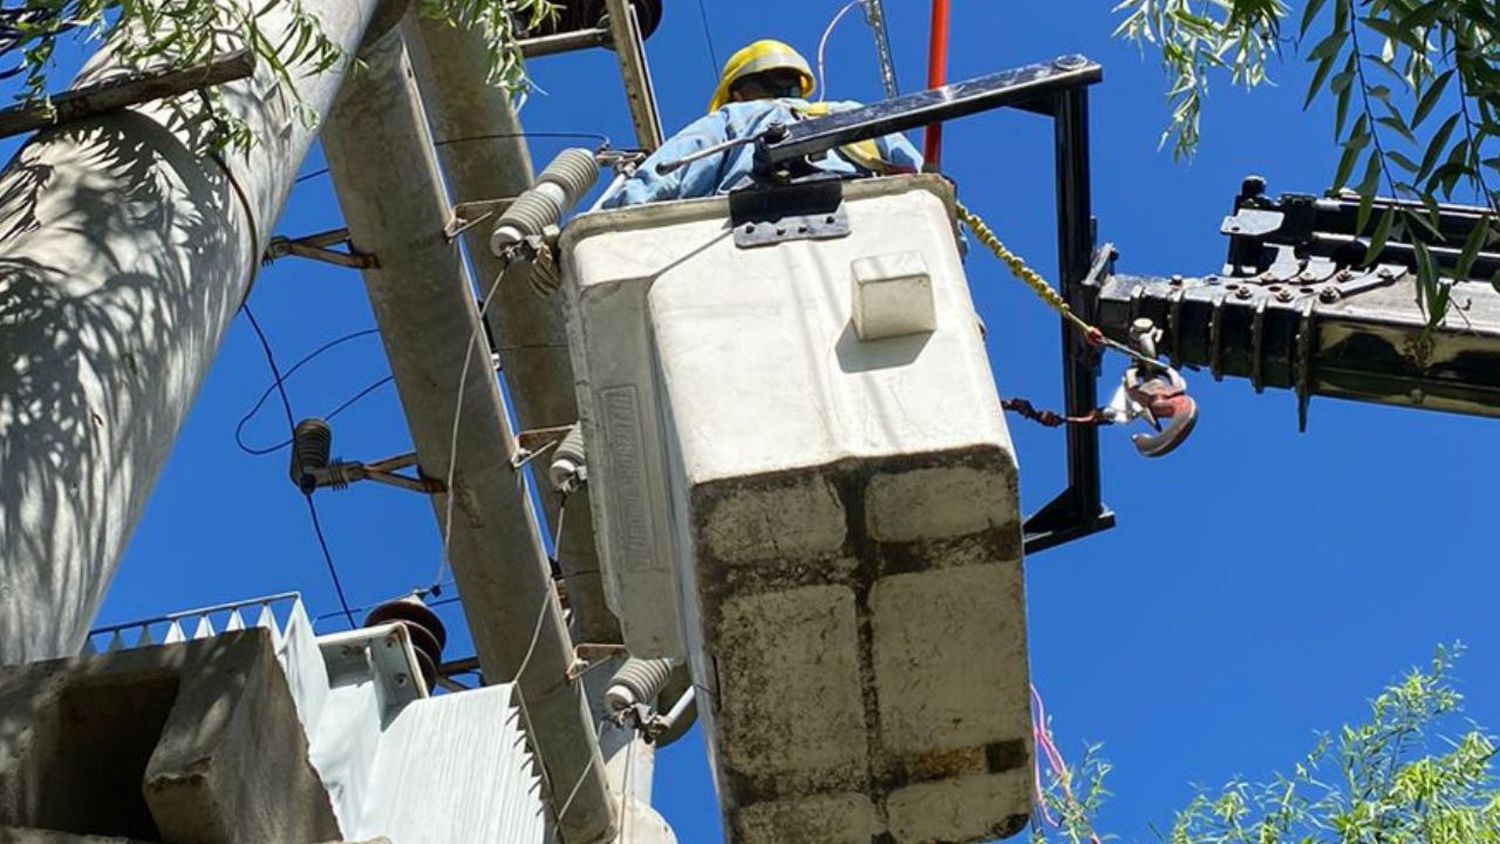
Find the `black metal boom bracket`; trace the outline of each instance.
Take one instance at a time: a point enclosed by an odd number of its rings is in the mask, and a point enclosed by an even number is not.
[[[1096,262],[1094,221],[1091,206],[1088,112],[1088,87],[1102,80],[1102,66],[1082,56],[1072,55],[904,96],[780,128],[757,139],[757,168],[763,175],[796,174],[806,163],[842,146],[1003,107],[1015,108],[1049,117],[1054,125],[1060,291],[1075,312],[1090,320],[1096,290],[1107,265]],[[1024,522],[1025,550],[1032,554],[1115,526],[1115,515],[1102,503],[1098,428],[1086,426],[1067,427],[1067,487],[1047,505]],[[1065,323],[1061,327],[1064,402],[1068,416],[1085,416],[1097,410],[1099,354]]]

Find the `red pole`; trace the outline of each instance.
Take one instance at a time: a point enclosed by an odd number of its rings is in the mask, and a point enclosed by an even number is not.
[[[936,88],[945,84],[948,60],[949,25],[949,0],[932,0],[931,38],[929,55],[928,88]],[[935,123],[926,128],[924,156],[927,170],[940,171],[942,140],[942,125]]]

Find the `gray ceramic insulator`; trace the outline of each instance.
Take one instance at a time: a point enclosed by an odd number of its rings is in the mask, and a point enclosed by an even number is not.
[[[555,450],[548,477],[557,491],[571,492],[587,479],[586,452],[581,424],[575,424]]]
[[[671,677],[678,661],[668,658],[647,660],[630,657],[614,676],[605,695],[606,708],[617,713],[641,702],[652,706]]]
[[[495,255],[501,256],[508,247],[530,236],[541,236],[547,226],[559,224],[563,213],[580,201],[598,179],[599,167],[593,152],[583,149],[568,149],[559,154],[538,177],[535,185],[520,195],[502,214],[491,237],[490,248]]]

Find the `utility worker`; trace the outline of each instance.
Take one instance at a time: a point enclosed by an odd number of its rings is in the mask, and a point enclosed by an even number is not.
[[[775,123],[784,125],[860,106],[853,102],[808,102],[816,86],[808,61],[789,45],[775,40],[758,40],[735,53],[726,63],[706,115],[684,128],[657,150],[602,205],[607,208],[723,194],[752,182],[755,147],[751,143],[686,164],[666,174],[657,173],[657,164],[677,161],[696,151],[732,140],[758,136]],[[879,139],[847,145],[810,164],[817,170],[852,177],[920,172],[922,164],[921,154],[903,135],[893,134]]]

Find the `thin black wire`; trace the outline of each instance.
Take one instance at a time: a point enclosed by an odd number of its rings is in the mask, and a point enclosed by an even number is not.
[[[238,447],[246,453],[257,456],[270,454],[285,448],[291,443],[289,439],[269,448],[258,448],[246,445],[243,438],[243,430],[259,413],[270,396],[299,370],[323,354],[340,345],[364,337],[379,334],[379,329],[367,329],[345,335],[328,342],[301,358],[283,374],[279,382],[274,382],[266,388],[257,401],[240,419],[235,430],[235,440]],[[393,380],[390,375],[366,388],[328,414],[324,419],[331,419],[377,389]]]
[[[488,140],[519,138],[580,139],[595,140],[606,146],[612,145],[609,136],[601,133],[583,132],[520,132],[516,133],[493,133],[449,139],[434,142],[434,147],[442,147],[447,145]],[[326,175],[330,172],[330,168],[324,167],[297,177],[293,184],[299,184]]]
[[[395,381],[394,375],[387,375],[370,384],[321,417],[325,421],[331,421],[379,389]],[[289,447],[293,441],[289,438],[271,447],[259,448],[246,445],[240,435],[240,429],[248,420],[247,416],[236,430],[236,444],[242,451],[253,456],[263,456],[275,453]]]
[[[425,601],[426,596],[439,594],[432,590],[439,587],[430,587],[426,589],[422,589],[392,597],[384,601],[352,608],[352,613],[363,613],[389,602],[402,599],[414,595],[424,599],[424,604],[428,607],[438,607],[459,602],[462,599],[458,596],[432,601]],[[339,610],[312,617],[315,623],[343,615],[343,611]],[[439,585],[444,587],[455,585],[454,580],[449,580]]]
[[[607,147],[612,145],[609,136],[600,133],[582,132],[519,132],[515,133],[494,133],[450,139],[435,142],[433,147],[442,147],[447,145],[486,140],[517,138],[580,139],[595,140]],[[296,178],[293,184],[298,185],[328,174],[330,169],[325,167],[302,175]]]
[[[329,173],[329,168],[325,167],[298,177],[294,180],[294,185],[303,183],[322,176]]]
[[[271,345],[247,301],[241,307],[260,343],[273,376],[290,431],[295,429],[295,419],[288,393]],[[312,526],[336,591],[340,606],[352,629],[357,626],[323,531],[316,506],[311,494],[304,494],[310,515]]]
[[[708,14],[704,0],[698,0],[701,21],[711,65],[711,74],[715,79],[719,75],[721,68],[716,55]]]
[[[448,139],[435,142],[433,147],[442,147],[448,145],[488,140],[516,138],[582,139],[596,140],[605,146],[610,146],[611,142],[608,136],[600,133],[584,132],[524,132],[506,133],[502,132]]]

